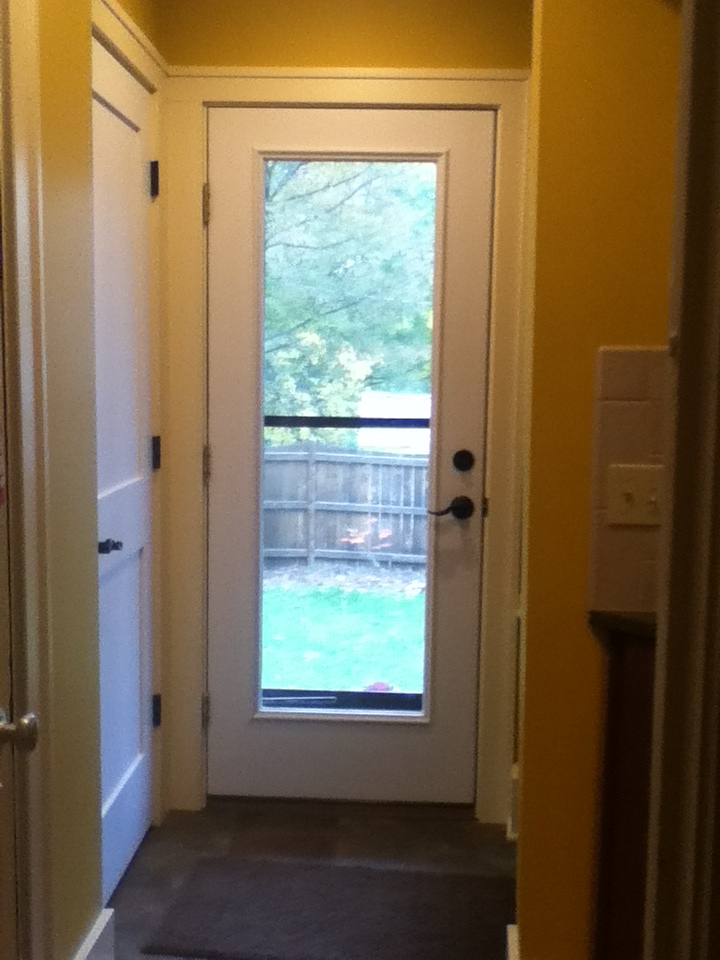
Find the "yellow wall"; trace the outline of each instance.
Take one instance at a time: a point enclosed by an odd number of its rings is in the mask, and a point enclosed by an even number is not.
[[[659,0],[536,0],[534,66],[540,70],[533,106],[537,139],[537,227],[529,524],[526,686],[519,861],[519,918],[523,960],[584,960],[589,957],[600,764],[604,659],[598,643],[585,628],[591,462],[593,361],[601,344],[656,344],[666,342],[679,23],[678,10]]]
[[[158,0],[120,0],[122,6],[146,35],[153,43],[157,44],[159,32],[158,29],[159,24],[158,19]]]
[[[43,163],[44,290],[47,348],[48,450],[51,641],[50,715],[43,718],[43,749],[50,752],[51,956],[59,960],[71,957],[101,908],[100,881],[98,680],[94,424],[94,351],[92,317],[91,200],[90,5],[88,0],[39,0],[42,159]],[[425,59],[422,43],[416,47],[416,65],[474,66],[476,61],[466,60],[458,29],[446,61]],[[129,11],[152,35],[153,7],[136,0],[124,0]],[[352,25],[346,22],[345,62],[363,62],[350,36]],[[527,43],[529,20],[526,15],[521,30],[502,50],[518,49],[520,33]],[[403,61],[376,49],[377,62],[404,65]],[[511,66],[522,64],[498,56],[480,65]],[[337,64],[330,47],[325,47],[325,65]],[[271,42],[264,46],[272,60],[279,55]],[[211,62],[200,48],[193,61]],[[314,52],[306,62],[316,63]]]
[[[537,164],[536,282],[529,524],[527,650],[518,906],[524,960],[585,960],[590,954],[591,925],[605,662],[598,644],[585,628],[592,421],[592,376],[595,350],[602,344],[657,344],[665,341],[679,29],[676,4],[659,0],[536,0],[534,13],[533,150]],[[171,63],[271,67],[525,67],[529,61],[530,0],[329,0],[265,0],[252,4],[228,0],[201,3],[188,0],[123,0]]]
[[[88,0],[40,0],[39,6],[44,303],[48,421],[47,450],[50,641],[49,715],[41,716],[42,750],[50,753],[49,818],[52,908],[52,959],[65,960],[73,954],[100,910],[100,827],[96,507],[94,359],[91,239],[92,219],[91,192],[90,10]]]
[[[532,0],[258,0],[254,3],[235,0],[124,0],[124,4],[140,23],[147,22],[153,27],[151,34],[165,58],[172,64],[290,67],[523,68],[529,65]]]

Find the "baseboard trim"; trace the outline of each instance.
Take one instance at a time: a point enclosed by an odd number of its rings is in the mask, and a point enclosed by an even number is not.
[[[518,928],[516,925],[509,925],[507,928],[507,956],[508,960],[520,960],[520,954]]]
[[[73,959],[74,960],[114,960],[115,954],[114,921],[114,909],[103,909],[98,916]]]

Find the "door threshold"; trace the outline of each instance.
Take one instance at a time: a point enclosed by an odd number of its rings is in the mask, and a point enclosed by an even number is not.
[[[437,804],[401,802],[336,800],[322,800],[307,798],[245,797],[210,795],[207,798],[206,811],[210,813],[243,815],[254,811],[281,813],[285,811],[323,817],[342,815],[377,817],[456,820],[475,820],[474,804]]]

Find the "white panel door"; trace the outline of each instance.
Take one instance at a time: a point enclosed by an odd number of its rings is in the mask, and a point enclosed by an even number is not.
[[[97,390],[98,486],[102,820],[102,880],[104,900],[108,899],[151,823],[151,636],[151,465],[149,351],[148,247],[149,170],[145,142],[149,94],[95,41],[93,51],[93,140],[95,308]]]
[[[209,499],[209,793],[216,794],[472,804],[475,792],[488,336],[495,141],[494,112],[381,109],[211,108],[209,112],[209,433],[212,469]],[[476,511],[466,519],[427,516],[459,496],[472,499]],[[471,451],[471,463],[453,460],[457,451]]]

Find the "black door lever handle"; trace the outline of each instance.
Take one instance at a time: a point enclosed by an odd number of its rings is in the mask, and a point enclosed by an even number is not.
[[[120,541],[116,541],[109,538],[98,543],[98,554],[109,554],[115,551],[121,551],[123,548],[123,543]]]
[[[462,520],[469,519],[473,514],[475,510],[474,502],[467,496],[457,496],[451,502],[449,506],[442,510],[438,511],[427,510],[429,514],[435,516],[445,516],[451,514],[457,519]]]

